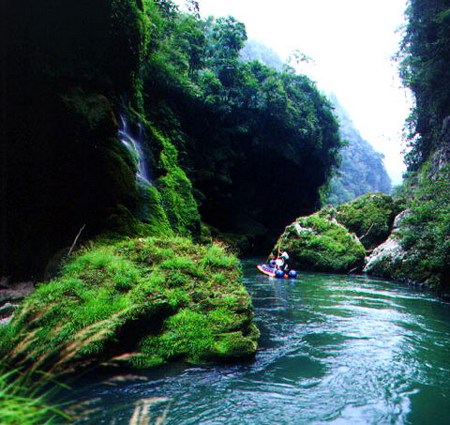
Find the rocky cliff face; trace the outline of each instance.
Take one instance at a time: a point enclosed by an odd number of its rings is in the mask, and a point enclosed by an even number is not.
[[[368,259],[365,270],[370,273],[383,277],[422,284],[442,292],[448,292],[450,285],[450,244],[448,238],[450,231],[450,221],[449,217],[450,205],[450,121],[449,117],[444,120],[442,129],[434,151],[430,155],[428,160],[417,173],[410,174],[405,186],[406,204],[408,209],[397,217],[393,232],[387,241],[376,249]]]
[[[200,219],[189,179],[179,166],[176,148],[150,125],[145,126],[146,143],[144,148],[154,173],[154,185],[136,184],[137,160],[119,139],[120,115],[127,116],[131,129],[138,131],[140,86],[139,73],[149,45],[151,27],[146,7],[156,7],[152,2],[144,5],[140,0],[103,0],[93,3],[86,0],[75,2],[17,0],[7,3],[4,9],[5,29],[5,60],[1,70],[5,91],[2,95],[2,164],[0,250],[0,275],[16,277],[41,277],[48,261],[58,250],[71,245],[80,229],[84,228],[82,240],[106,231],[118,230],[130,236],[141,233],[169,233],[173,230],[181,234],[199,231]],[[148,226],[147,232],[137,221],[136,217]]]
[[[434,179],[437,177],[444,167],[450,165],[450,116],[447,116],[443,122],[442,129],[437,144],[435,152],[431,155],[431,162],[430,177]]]

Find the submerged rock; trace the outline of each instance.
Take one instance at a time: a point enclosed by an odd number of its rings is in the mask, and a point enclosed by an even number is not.
[[[12,282],[10,283],[8,278],[4,277],[0,279],[0,325],[5,325],[10,322],[20,302],[34,291],[34,283],[30,281],[26,282]]]
[[[73,372],[83,367],[122,363],[134,367],[149,367],[174,359],[182,359],[194,363],[224,358],[238,358],[252,355],[256,352],[259,333],[252,321],[253,315],[251,300],[241,281],[242,276],[238,259],[217,245],[204,246],[194,245],[189,239],[175,238],[139,238],[108,245],[98,245],[80,252],[77,257],[64,266],[61,277],[50,282],[40,284],[32,295],[26,299],[10,324],[1,330],[0,348],[3,355],[13,366],[24,365],[56,375]]]
[[[34,291],[34,283],[30,281],[26,282],[22,282],[10,283],[6,280],[2,280],[2,289],[0,289],[0,306],[8,302],[12,302],[14,303],[20,301],[29,295]]]

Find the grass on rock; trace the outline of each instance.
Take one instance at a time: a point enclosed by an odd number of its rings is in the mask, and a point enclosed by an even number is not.
[[[0,347],[1,353],[12,364],[46,372],[55,375],[73,372],[83,367],[106,363],[123,362],[134,367],[153,366],[175,358],[196,362],[219,358],[248,356],[256,352],[258,333],[252,322],[253,312],[250,298],[243,284],[239,260],[217,244],[206,246],[194,245],[191,240],[182,238],[149,238],[132,239],[114,243],[95,245],[82,251],[64,266],[58,279],[38,285],[37,290],[23,303],[12,322],[1,330]]]

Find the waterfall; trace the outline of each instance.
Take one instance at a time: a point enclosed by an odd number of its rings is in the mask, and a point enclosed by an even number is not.
[[[135,159],[137,163],[137,179],[150,184],[150,178],[144,154],[142,147],[142,127],[140,123],[138,126],[139,130],[138,137],[134,137],[129,131],[128,124],[124,116],[125,115],[120,115],[121,126],[119,129],[119,136],[121,141],[126,147]]]

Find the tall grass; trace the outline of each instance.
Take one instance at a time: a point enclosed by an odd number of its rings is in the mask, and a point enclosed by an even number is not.
[[[61,408],[53,406],[49,400],[53,399],[55,392],[55,387],[44,392],[39,381],[33,381],[30,375],[23,375],[16,371],[10,371],[0,370],[0,423],[3,425],[24,425],[61,424],[70,422],[70,418]]]

